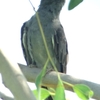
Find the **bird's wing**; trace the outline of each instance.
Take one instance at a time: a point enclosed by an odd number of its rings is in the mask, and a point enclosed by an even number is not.
[[[62,25],[60,25],[60,27],[55,31],[54,40],[54,44],[53,42],[54,46],[53,46],[55,51],[56,57],[60,65],[60,72],[65,73],[66,73],[66,69],[67,65],[66,67],[67,62],[68,50],[67,40],[66,39]]]
[[[32,64],[32,62],[28,49],[28,39],[27,41],[28,36],[27,38],[28,27],[24,26],[27,24],[25,23],[24,23],[21,29],[21,44],[24,56],[27,63],[27,65]]]

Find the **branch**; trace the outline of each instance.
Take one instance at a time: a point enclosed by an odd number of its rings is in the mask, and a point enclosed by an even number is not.
[[[17,64],[15,63],[10,62],[12,61],[12,60],[6,56],[4,52],[0,50],[0,72],[2,75],[4,83],[10,90],[14,96],[14,99],[17,100],[36,100],[34,96],[33,98],[33,95],[27,84],[26,80]]]
[[[26,82],[25,78],[26,77],[26,79],[30,82],[35,82],[35,80],[38,74],[40,73],[41,69],[33,67],[33,68],[28,67],[24,65],[20,64],[16,65],[18,64],[13,63],[9,60],[8,59],[5,55],[4,52],[3,53],[0,49],[0,71],[3,77],[3,79],[5,83],[5,84],[10,90],[13,94],[16,100],[36,100],[33,96],[33,95],[28,86]],[[100,100],[100,85],[95,83],[84,80],[74,78],[74,77],[64,74],[60,73],[61,79],[64,81],[68,82],[72,84],[84,84],[88,86],[94,91],[94,95],[93,98],[97,100]],[[42,85],[45,86],[55,88],[58,82],[57,73],[53,71],[51,72],[46,74],[44,78],[43,77]],[[66,90],[68,90],[73,92],[72,88],[67,85],[64,84]],[[18,65],[19,65],[21,69],[25,76],[24,77],[19,68]],[[13,85],[12,83],[13,81]]]
[[[61,79],[64,81],[68,82],[72,84],[84,84],[90,87],[94,92],[93,98],[97,100],[100,100],[100,84],[98,84],[84,80],[79,79],[72,77],[72,76],[61,73],[60,72]],[[40,73],[41,69],[33,67],[34,68],[31,68],[21,64],[18,64],[20,67],[27,80],[27,81],[31,82],[35,82],[35,80],[38,74]],[[55,88],[56,87],[58,82],[57,73],[53,71],[52,72],[45,74],[47,75],[43,78],[42,85],[45,86]],[[72,91],[73,93],[73,89],[69,86],[65,84],[64,85],[66,90]]]
[[[14,98],[8,96],[1,92],[0,93],[0,98],[4,100],[14,100]]]

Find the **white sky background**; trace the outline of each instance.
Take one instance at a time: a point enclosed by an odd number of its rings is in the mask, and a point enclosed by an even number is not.
[[[100,1],[98,0],[85,0],[78,6],[74,9],[70,11],[67,10],[68,6],[68,1],[66,0],[66,3],[62,10],[60,17],[61,22],[64,28],[66,36],[68,42],[69,52],[69,61],[67,70],[67,74],[69,74],[75,77],[82,79],[84,79],[95,82],[100,84],[99,75],[100,77]],[[14,61],[20,63],[25,64],[25,63],[22,52],[20,42],[20,29],[22,25],[25,21],[29,20],[34,13],[34,12],[28,0],[0,0],[0,47],[2,47],[8,54],[8,55],[14,59]],[[41,0],[32,0],[33,4],[37,9],[40,1]],[[1,90],[1,86],[0,84],[0,88]]]

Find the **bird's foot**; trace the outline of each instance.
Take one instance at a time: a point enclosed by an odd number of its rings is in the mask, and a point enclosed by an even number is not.
[[[52,68],[51,69],[47,69],[44,76],[47,74],[48,74],[53,71],[54,71]]]
[[[37,66],[32,64],[31,64],[29,65],[28,66],[28,67],[33,68],[37,68]]]

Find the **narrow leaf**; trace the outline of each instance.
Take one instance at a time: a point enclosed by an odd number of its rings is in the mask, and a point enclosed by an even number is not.
[[[35,84],[36,84],[38,90],[39,86],[40,87],[42,79],[46,72],[46,68],[49,61],[49,58],[48,58],[42,70],[38,76],[37,76]]]
[[[71,10],[81,3],[83,0],[70,0],[68,7],[68,10]]]
[[[40,88],[41,90],[41,85],[42,79],[46,72],[46,68],[49,61],[49,58],[48,58],[42,70],[38,76],[37,75],[36,82],[35,82],[38,92],[38,100],[41,100],[41,91]]]
[[[63,81],[59,80],[56,90],[54,98],[54,100],[66,100],[65,97],[64,87],[62,82]]]

